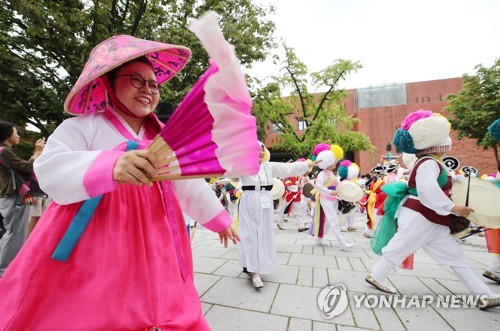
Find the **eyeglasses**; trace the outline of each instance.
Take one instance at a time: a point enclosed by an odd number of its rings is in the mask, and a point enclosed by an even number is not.
[[[147,80],[139,74],[137,73],[133,73],[129,74],[126,74],[114,76],[114,78],[125,77],[129,75],[132,86],[139,89],[144,87],[146,83],[151,91],[152,94],[158,94],[159,92],[159,86],[158,82],[151,80]]]

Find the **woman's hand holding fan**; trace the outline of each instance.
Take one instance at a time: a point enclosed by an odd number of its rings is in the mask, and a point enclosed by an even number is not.
[[[155,154],[159,164],[159,175],[152,180],[169,180],[202,177],[238,177],[256,174],[259,169],[258,156],[260,148],[257,139],[256,119],[251,114],[252,103],[245,79],[234,51],[234,47],[225,40],[218,25],[216,13],[208,12],[199,19],[194,21],[189,27],[198,37],[210,56],[210,66],[183,100],[159,134],[148,148]]]
[[[158,171],[156,170],[158,163],[154,154],[147,150],[131,150],[119,157],[113,169],[113,179],[120,184],[129,183],[139,186],[143,184],[148,186],[152,186],[152,182],[158,175]]]

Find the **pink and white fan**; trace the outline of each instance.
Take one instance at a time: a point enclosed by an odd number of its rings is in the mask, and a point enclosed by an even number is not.
[[[214,12],[209,12],[190,24],[189,29],[195,33],[210,56],[210,65],[203,75],[184,98],[167,123],[148,148],[156,156],[160,163],[160,174],[155,180],[170,180],[187,178],[230,177],[237,177],[256,174],[259,170],[258,155],[260,149],[257,138],[256,118],[251,113],[252,103],[245,79],[234,51],[234,47],[226,41],[218,24],[218,17]]]

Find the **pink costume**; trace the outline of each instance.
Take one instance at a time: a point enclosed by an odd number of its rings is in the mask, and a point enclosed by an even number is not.
[[[190,244],[180,207],[200,223],[214,231],[221,231],[230,224],[231,220],[205,181],[201,179],[156,182],[152,187],[127,184],[119,185],[112,180],[112,170],[117,158],[123,154],[126,140],[138,141],[140,146],[150,144],[142,131],[136,135],[116,113],[109,109],[103,114],[92,114],[67,120],[60,125],[49,139],[43,154],[34,168],[45,191],[55,200],[44,214],[26,244],[0,280],[0,312],[0,330],[54,330],[63,327],[73,330],[143,330],[155,327],[165,330],[209,330],[203,315],[198,295],[193,283],[193,270]],[[83,200],[101,193],[105,193],[90,222],[67,262],[55,261],[51,256]],[[182,274],[184,267],[186,279]]]

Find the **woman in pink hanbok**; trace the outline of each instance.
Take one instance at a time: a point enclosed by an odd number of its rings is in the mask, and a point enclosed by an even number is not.
[[[182,214],[183,210],[199,223],[220,235],[221,242],[236,241],[238,237],[230,226],[231,219],[210,188],[203,179],[156,181],[158,159],[146,148],[162,126],[153,112],[159,101],[159,85],[174,76],[187,62],[191,52],[185,47],[138,39],[128,36],[116,36],[105,41],[94,49],[80,77],[65,102],[65,110],[76,117],[64,121],[49,138],[44,151],[35,164],[35,171],[42,187],[54,200],[41,218],[36,228],[21,251],[0,280],[0,330],[209,330],[193,280],[193,267],[190,242]],[[218,93],[226,93],[222,86]]]

